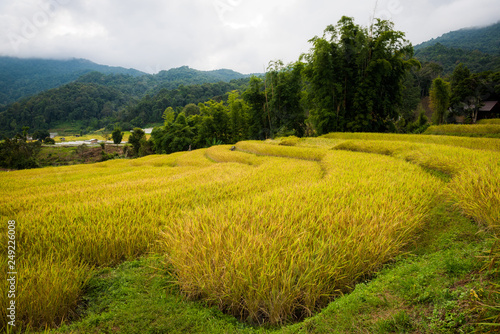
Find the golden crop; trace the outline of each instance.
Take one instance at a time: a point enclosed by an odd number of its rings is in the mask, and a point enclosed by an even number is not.
[[[337,295],[350,290],[359,278],[375,270],[397,254],[428,223],[427,214],[439,200],[451,199],[466,213],[485,226],[498,231],[500,205],[499,160],[500,139],[362,134],[332,134],[322,138],[286,140],[286,145],[279,145],[280,141],[238,143],[234,152],[226,146],[131,160],[117,160],[94,164],[0,173],[0,214],[2,221],[17,220],[18,305],[17,319],[25,325],[35,326],[56,325],[70,315],[95,267],[113,265],[149,252],[166,254],[179,285],[189,297],[204,299],[226,310],[255,322],[281,323],[299,315],[309,315]],[[452,178],[448,183],[428,172],[429,168],[446,173]],[[1,224],[0,233],[6,236],[7,224]],[[2,259],[7,259],[5,246],[1,248]],[[3,306],[8,301],[3,293],[0,297]],[[6,270],[2,270],[0,277],[5,283]]]

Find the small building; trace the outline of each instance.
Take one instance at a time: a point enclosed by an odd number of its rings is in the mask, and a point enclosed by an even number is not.
[[[496,118],[500,118],[500,102],[498,101],[483,101],[484,105],[479,109],[477,117],[477,120],[486,119]]]
[[[60,139],[61,142],[65,142],[67,140],[63,137],[61,138]]]

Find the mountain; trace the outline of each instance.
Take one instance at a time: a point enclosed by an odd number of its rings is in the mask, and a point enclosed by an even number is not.
[[[432,62],[437,63],[443,67],[443,74],[450,74],[459,63],[463,63],[473,72],[477,73],[487,71],[500,71],[500,22],[490,26],[479,28],[468,28],[450,32],[439,37],[415,46],[415,56],[421,63]]]
[[[5,106],[0,106],[0,139],[4,136],[8,137],[20,132],[24,126],[28,126],[31,132],[38,130],[47,130],[63,125],[83,132],[118,125],[124,130],[128,130],[134,127],[141,127],[149,123],[161,123],[164,110],[168,107],[180,110],[189,104],[197,104],[213,99],[220,101],[227,97],[227,93],[236,90],[243,91],[250,79],[242,78],[224,82],[193,84],[180,84],[190,82],[182,77],[173,80],[175,88],[171,89],[162,88],[156,93],[150,92],[159,89],[160,84],[165,85],[157,76],[147,75],[135,78],[129,75],[106,75],[96,72],[92,72],[76,81],[34,95]]]
[[[438,43],[433,45],[418,49],[415,53],[415,57],[422,63],[431,62],[435,62],[442,66],[444,75],[452,73],[456,66],[460,63],[462,63],[466,66],[474,73],[478,73],[486,71],[500,71],[500,56],[493,55],[476,50],[471,50],[448,47]]]
[[[500,56],[500,22],[486,27],[466,28],[446,33],[439,37],[420,44],[414,47],[415,51],[432,46],[438,43],[446,47],[451,48],[462,49],[471,51],[476,50],[493,55]]]
[[[55,60],[43,59],[25,59],[6,57],[0,57],[0,106],[12,103],[24,97],[32,96],[40,92],[55,88],[74,81],[98,84],[119,89],[124,92],[131,92],[133,97],[141,97],[147,92],[156,93],[163,89],[174,89],[182,85],[187,85],[222,82],[228,82],[232,80],[246,78],[250,76],[227,69],[222,69],[210,71],[199,71],[185,66],[164,71],[152,75],[133,69],[128,69],[97,64],[85,59]]]
[[[26,59],[7,57],[0,57],[0,105],[5,105],[13,102],[23,97],[30,96],[43,91],[60,86],[75,80],[85,74],[94,71],[107,74],[122,74],[136,77],[146,74],[137,70],[100,65],[84,59],[55,60],[45,59]]]
[[[92,72],[82,76],[76,80],[77,82],[98,84],[108,87],[115,88],[135,98],[140,98],[147,93],[152,95],[156,94],[163,89],[172,90],[182,86],[198,85],[211,83],[226,82],[248,78],[251,75],[246,75],[227,69],[222,69],[210,71],[202,71],[183,66],[184,67],[174,68],[167,71],[162,71],[157,74],[137,77],[128,76],[119,74],[107,75],[97,72]]]

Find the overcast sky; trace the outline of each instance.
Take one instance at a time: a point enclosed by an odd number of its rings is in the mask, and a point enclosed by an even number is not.
[[[244,73],[264,72],[269,61],[279,59],[286,63],[297,60],[300,54],[309,50],[308,40],[317,35],[321,35],[327,25],[336,23],[344,15],[354,17],[357,24],[368,26],[372,16],[393,20],[396,29],[405,32],[407,37],[414,45],[439,36],[446,32],[472,26],[483,26],[500,21],[500,0],[350,0],[335,1],[321,0],[130,0],[0,0],[0,55],[7,56],[53,58],[85,58],[101,64],[134,68],[151,73],[184,65],[201,70],[228,68]]]

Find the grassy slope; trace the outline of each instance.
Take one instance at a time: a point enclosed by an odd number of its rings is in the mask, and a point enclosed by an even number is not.
[[[407,248],[407,253],[389,264],[377,274],[358,284],[353,292],[337,299],[316,315],[300,323],[279,328],[256,328],[239,322],[215,309],[205,307],[200,303],[186,301],[171,282],[172,278],[164,270],[163,258],[156,256],[144,257],[138,260],[125,263],[115,268],[106,268],[95,274],[87,286],[83,305],[79,312],[81,320],[67,327],[62,327],[59,332],[91,333],[122,332],[126,333],[181,332],[201,333],[242,332],[299,332],[310,333],[351,332],[440,332],[451,333],[472,331],[472,325],[486,308],[479,308],[480,302],[493,302],[495,295],[490,295],[491,283],[498,282],[498,277],[491,272],[481,271],[483,264],[478,257],[491,247],[488,234],[448,203],[442,203],[434,209],[420,240]],[[352,137],[337,136],[335,140],[313,139],[300,142],[299,146],[308,147],[319,145],[332,147]],[[432,174],[446,182],[450,182],[450,176],[428,169]]]

